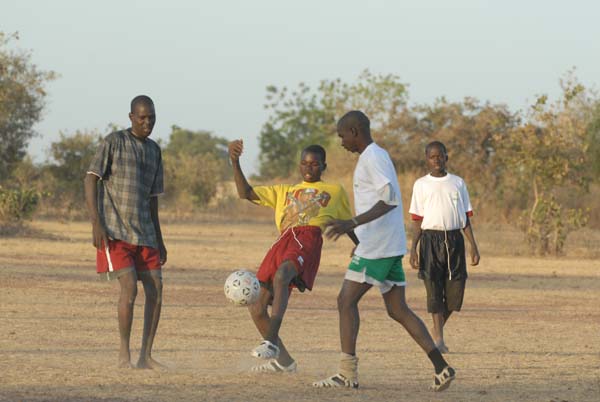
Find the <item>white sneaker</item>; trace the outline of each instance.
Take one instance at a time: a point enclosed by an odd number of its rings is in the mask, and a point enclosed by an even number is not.
[[[265,359],[278,359],[280,351],[278,346],[264,339],[257,347],[252,350],[252,356]]]
[[[295,373],[297,370],[297,364],[294,360],[291,364],[287,366],[283,366],[273,359],[266,363],[254,366],[250,370],[251,372],[260,373]]]
[[[439,392],[443,391],[449,387],[451,383],[455,378],[455,371],[452,367],[448,366],[439,374],[434,374],[434,382],[431,388],[434,391]]]
[[[323,380],[312,383],[313,387],[322,388],[336,388],[340,387],[355,388],[359,387],[358,381],[352,381],[343,375],[339,373],[334,375]]]

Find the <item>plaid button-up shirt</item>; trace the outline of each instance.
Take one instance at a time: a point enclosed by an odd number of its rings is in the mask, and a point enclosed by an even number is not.
[[[87,173],[96,175],[100,178],[98,188],[98,208],[101,221],[106,229],[109,238],[121,240],[131,244],[149,246],[154,248],[158,247],[156,234],[150,212],[150,198],[163,193],[163,171],[161,151],[157,143],[148,138],[142,139],[136,138],[129,129],[111,133],[104,140],[94,156]]]

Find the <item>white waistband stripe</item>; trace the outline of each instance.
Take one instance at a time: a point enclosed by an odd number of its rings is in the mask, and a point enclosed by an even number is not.
[[[110,255],[109,251],[109,247],[107,245],[105,248],[105,253],[107,258],[108,264],[109,273],[114,271]]]

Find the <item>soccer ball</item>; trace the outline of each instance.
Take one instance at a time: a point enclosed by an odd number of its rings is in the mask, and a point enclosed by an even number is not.
[[[251,272],[243,270],[238,270],[229,275],[224,286],[224,292],[227,299],[235,305],[239,306],[250,305],[256,302],[258,299],[260,291],[260,285],[258,280],[255,275]]]

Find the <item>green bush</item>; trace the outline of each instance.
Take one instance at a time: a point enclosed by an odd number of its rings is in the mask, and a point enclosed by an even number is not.
[[[25,219],[29,219],[35,211],[38,205],[42,195],[40,192],[32,188],[24,188],[22,187],[9,189],[0,186],[0,222],[13,223],[19,222]]]

